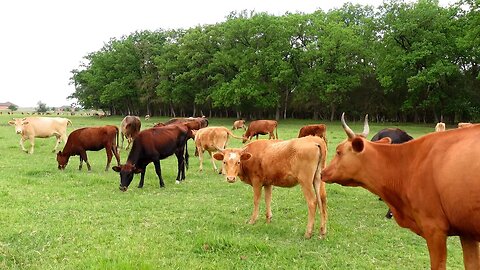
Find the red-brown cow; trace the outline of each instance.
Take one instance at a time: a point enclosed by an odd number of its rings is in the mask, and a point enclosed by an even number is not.
[[[250,123],[246,132],[243,136],[243,143],[244,143],[248,140],[252,140],[250,139],[255,135],[257,140],[258,139],[258,135],[264,135],[269,134],[269,139],[278,139],[278,135],[277,130],[278,125],[277,121],[273,120],[257,120]],[[274,133],[275,130],[275,135]]]
[[[122,139],[121,148],[123,148],[124,141],[124,137],[127,138],[127,147],[124,149],[128,150],[132,142],[137,135],[140,131],[141,127],[141,121],[139,117],[137,116],[125,116],[121,123],[121,129]]]
[[[63,150],[57,153],[58,169],[65,169],[66,166],[70,157],[76,155],[80,155],[80,161],[79,170],[82,170],[83,161],[86,162],[88,170],[90,171],[91,167],[88,161],[86,151],[98,151],[105,148],[107,156],[107,164],[105,170],[107,171],[110,165],[112,157],[114,154],[118,165],[120,162],[120,158],[118,153],[117,146],[119,131],[116,126],[107,125],[102,127],[91,127],[81,128],[74,131],[68,136],[67,142]]]
[[[463,252],[465,269],[480,269],[479,243],[480,239],[480,202],[478,194],[480,194],[480,179],[478,175],[480,168],[480,148],[478,141],[480,134],[480,126],[432,133],[402,144],[392,144],[378,143],[389,139],[385,138],[377,142],[370,142],[363,137],[355,135],[346,124],[342,114],[342,125],[349,138],[337,146],[335,156],[329,165],[323,170],[322,180],[331,183],[336,183],[346,186],[361,186],[382,198],[389,206],[397,223],[421,236],[426,240],[430,257],[431,269],[446,269],[447,250],[446,241],[448,236],[460,236]]]
[[[326,133],[327,135],[326,129],[326,125],[324,124],[311,124],[313,125],[308,125],[301,128],[299,132],[298,138],[299,138],[311,135],[312,136],[316,136],[322,138],[328,143]]]
[[[313,231],[317,205],[321,215],[320,235],[322,239],[326,234],[327,213],[325,184],[321,180],[321,170],[325,166],[326,146],[324,140],[318,137],[310,136],[286,141],[270,140],[260,140],[249,143],[242,149],[226,149],[213,155],[216,160],[223,160],[223,166],[222,171],[229,183],[235,182],[237,175],[244,182],[252,186],[254,193],[254,208],[249,223],[254,224],[258,218],[259,202],[263,187],[265,191],[266,213],[267,223],[271,221],[272,216],[271,207],[272,190],[273,186],[290,187],[300,184],[308,205],[308,221],[305,234],[305,238],[310,238]]]
[[[146,168],[149,163],[154,163],[156,173],[159,179],[160,187],[164,187],[164,181],[161,174],[160,160],[164,159],[174,154],[177,158],[178,171],[176,181],[177,185],[181,181],[185,179],[185,167],[188,163],[187,138],[191,132],[185,125],[170,125],[162,127],[152,128],[141,131],[133,142],[133,145],[128,157],[126,164],[112,167],[112,169],[120,174],[120,190],[125,192],[133,179],[134,174],[141,173],[138,189],[143,187]]]

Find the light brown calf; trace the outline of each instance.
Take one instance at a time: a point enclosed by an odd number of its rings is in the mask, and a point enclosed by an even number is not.
[[[245,130],[246,130],[245,120],[236,120],[233,125],[232,131],[233,130],[239,129],[241,128]]]
[[[249,143],[243,149],[227,149],[214,154],[214,158],[224,162],[222,171],[228,182],[233,183],[238,176],[242,181],[252,186],[254,194],[254,208],[249,223],[254,224],[258,218],[259,202],[263,187],[265,191],[266,215],[267,223],[271,221],[272,215],[271,208],[272,186],[291,187],[300,184],[308,206],[308,221],[305,234],[306,239],[312,236],[317,206],[321,215],[320,228],[320,239],[326,235],[327,212],[326,205],[326,193],[325,186],[321,179],[321,172],[325,165],[326,147],[324,140],[318,137],[310,136],[286,141],[270,140],[260,140]]]

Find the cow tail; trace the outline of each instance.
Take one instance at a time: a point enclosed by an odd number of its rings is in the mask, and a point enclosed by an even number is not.
[[[233,136],[231,137],[238,139],[243,139],[243,137],[239,137],[234,134],[232,134],[234,133],[229,130],[227,130],[229,136]]]
[[[326,156],[325,158],[325,153],[323,153],[322,148],[320,144],[315,144],[318,148],[319,152],[317,165],[313,179],[314,191],[316,196],[317,204],[318,208],[321,213],[322,209],[321,198],[320,196],[321,174],[322,169],[325,167],[325,162]]]
[[[278,136],[278,122],[275,129],[276,139],[278,140],[279,139]]]
[[[118,151],[119,147],[118,148],[119,142],[119,128],[116,126],[115,125],[116,131],[116,144],[115,142],[116,151]]]

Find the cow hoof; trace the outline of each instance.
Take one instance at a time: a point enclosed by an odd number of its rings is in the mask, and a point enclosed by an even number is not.
[[[311,231],[310,233],[308,232],[306,232],[304,236],[306,240],[307,239],[310,239],[312,235]]]
[[[175,183],[177,184],[179,184],[182,183],[178,180],[177,179]]]
[[[137,188],[143,188],[143,185],[138,185]]]

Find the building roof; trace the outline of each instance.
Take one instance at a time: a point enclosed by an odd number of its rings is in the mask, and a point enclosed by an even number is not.
[[[18,106],[10,102],[3,102],[5,103],[0,103],[0,106],[4,107],[8,107],[12,105],[14,105],[18,107]]]

